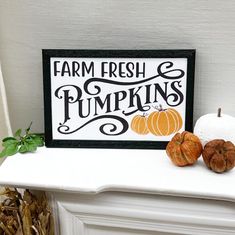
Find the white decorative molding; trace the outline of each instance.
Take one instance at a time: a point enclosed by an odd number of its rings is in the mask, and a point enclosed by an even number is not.
[[[12,187],[42,189],[48,191],[57,191],[71,193],[81,193],[94,194],[106,191],[120,191],[150,194],[170,195],[175,196],[235,201],[235,187],[230,186],[234,184],[235,176],[235,169],[224,174],[217,174],[208,170],[201,157],[195,166],[191,166],[182,168],[174,166],[167,156],[165,150],[140,150],[134,149],[130,150],[126,149],[89,149],[49,148],[41,147],[36,152],[23,155],[17,154],[6,159],[0,168],[0,185],[7,185]],[[36,165],[38,169],[43,169],[43,174],[39,171],[34,170]],[[27,166],[27,172],[21,170]]]
[[[59,222],[61,234],[80,234],[78,235],[89,234],[90,228],[93,232],[97,230],[102,234],[102,230],[109,234],[142,234],[141,231],[145,234],[154,234],[162,232],[171,234],[216,235],[230,235],[234,234],[235,228],[235,204],[227,202],[207,200],[154,195],[148,195],[129,193],[119,193],[103,193],[95,195],[80,195],[56,193],[54,196],[59,209]]]
[[[59,231],[61,235],[66,234],[77,234],[81,235],[85,234],[85,230],[84,226],[85,226],[83,222],[77,217],[74,214],[69,211],[58,201],[56,204],[57,204],[58,208]]]

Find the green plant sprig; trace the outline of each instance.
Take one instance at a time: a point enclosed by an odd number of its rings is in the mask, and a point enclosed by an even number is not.
[[[15,133],[13,137],[7,137],[2,140],[2,145],[4,148],[0,154],[0,158],[2,157],[11,156],[17,153],[17,152],[22,153],[30,152],[34,152],[38,149],[36,148],[44,146],[44,135],[42,134],[29,133],[32,125],[32,121],[29,126],[25,131],[25,135],[22,135],[22,129],[18,129]]]

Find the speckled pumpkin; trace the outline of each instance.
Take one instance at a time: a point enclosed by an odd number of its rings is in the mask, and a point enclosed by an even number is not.
[[[226,141],[222,139],[216,139],[211,141],[206,144],[202,153],[203,159],[208,168],[215,172],[220,173],[230,170],[235,167],[235,147],[233,143],[229,141]]]
[[[131,129],[138,134],[143,135],[145,135],[149,133],[149,131],[147,125],[147,120],[146,115],[138,115],[134,116],[131,122]]]
[[[182,124],[183,124],[182,118],[178,111],[172,108],[167,108],[169,109],[162,109],[152,112],[149,116],[147,120],[147,123],[149,131],[153,134],[157,136],[167,136],[172,134],[178,131],[182,128]]]
[[[171,160],[175,165],[180,166],[193,165],[197,160],[200,156],[202,152],[202,145],[198,137],[191,133],[186,131],[181,132],[183,133],[176,133],[172,139],[168,144],[166,148],[167,155],[168,155]]]

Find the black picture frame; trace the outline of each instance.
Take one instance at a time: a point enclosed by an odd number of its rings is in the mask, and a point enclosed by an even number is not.
[[[51,86],[52,82],[51,71],[51,59],[54,58],[126,58],[161,58],[165,59],[176,58],[182,58],[187,59],[187,71],[185,75],[187,80],[185,99],[185,130],[192,131],[193,127],[193,107],[195,60],[196,49],[176,50],[78,50],[56,49],[42,49],[43,65],[43,72],[44,94],[44,112],[45,134],[45,143],[46,147],[56,147],[87,148],[114,148],[137,149],[164,149],[169,141],[156,141],[122,140],[76,139],[59,139],[53,138],[52,121],[52,99],[51,97],[52,93]]]

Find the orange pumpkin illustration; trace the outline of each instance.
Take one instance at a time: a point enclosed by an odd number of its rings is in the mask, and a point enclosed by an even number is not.
[[[164,109],[160,106],[160,109],[151,113],[148,118],[147,120],[147,124],[149,131],[153,134],[157,136],[167,136],[174,133],[178,131],[182,128],[182,124],[183,124],[182,118],[178,111],[172,108]]]
[[[138,115],[134,116],[131,122],[131,129],[135,132],[141,135],[145,135],[149,133],[149,131],[147,125],[147,118],[145,114],[141,115]]]

